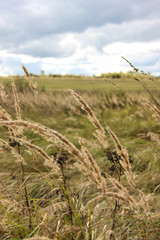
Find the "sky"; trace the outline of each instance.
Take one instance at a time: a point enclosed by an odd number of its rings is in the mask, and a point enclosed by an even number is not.
[[[13,75],[23,75],[22,66],[24,64],[30,73],[39,74],[42,70],[47,74],[65,74],[98,75],[109,72],[126,72],[133,69],[120,57],[125,56],[134,65],[145,72],[149,72],[155,76],[160,75],[160,0],[95,0],[5,0],[0,0],[0,76]]]

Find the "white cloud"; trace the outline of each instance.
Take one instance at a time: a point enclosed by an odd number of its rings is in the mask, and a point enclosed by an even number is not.
[[[90,75],[94,74],[98,75],[104,72],[114,72],[123,71],[125,72],[131,70],[130,66],[120,57],[125,56],[131,61],[138,67],[143,70],[151,72],[157,74],[158,70],[160,66],[158,63],[159,59],[159,54],[153,53],[156,51],[160,51],[160,41],[158,42],[152,42],[148,43],[146,42],[126,43],[116,42],[112,44],[107,45],[103,48],[103,52],[99,51],[94,47],[88,46],[85,48],[80,48],[71,56],[67,58],[58,58],[60,59],[52,58],[44,58],[42,61],[42,68],[48,72],[59,73],[65,72],[72,73],[73,69],[77,69],[77,74],[82,71]],[[136,60],[139,59],[139,61]]]
[[[1,64],[1,66],[4,66],[4,70],[1,69],[1,75],[6,75],[8,70],[8,74],[18,74],[22,74],[21,65],[26,64],[30,67],[29,71],[34,72],[33,65],[35,68],[35,73],[40,73],[41,68],[47,73],[60,73],[58,74],[69,73],[86,74],[91,75],[93,74],[98,75],[104,72],[116,72],[123,71],[125,72],[131,69],[127,63],[120,56],[125,56],[129,60],[136,66],[141,69],[147,72],[149,71],[157,75],[159,71],[160,67],[160,60],[159,56],[160,50],[160,41],[152,42],[137,42],[131,43],[117,42],[105,45],[102,50],[98,50],[95,46],[91,46],[88,44],[85,46],[76,40],[73,36],[68,36],[68,42],[63,42],[65,48],[69,44],[69,41],[72,46],[72,39],[76,46],[76,49],[73,54],[66,57],[54,57],[38,58],[27,55],[21,54],[11,54],[4,51],[0,51]],[[6,63],[9,63],[7,68]]]

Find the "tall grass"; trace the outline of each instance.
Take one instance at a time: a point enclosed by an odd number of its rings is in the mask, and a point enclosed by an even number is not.
[[[2,187],[7,191],[0,190],[0,214],[1,218],[0,229],[0,239],[78,239],[100,240],[102,239],[160,239],[160,214],[157,206],[153,204],[154,198],[154,193],[145,193],[142,186],[138,187],[136,177],[132,168],[132,161],[127,149],[123,146],[113,130],[108,126],[102,126],[92,108],[85,99],[80,94],[72,90],[67,91],[65,106],[62,103],[64,96],[58,101],[51,92],[47,97],[42,92],[42,100],[37,94],[37,90],[36,85],[26,68],[23,65],[23,69],[29,82],[29,86],[33,92],[33,96],[29,93],[19,93],[13,80],[12,79],[11,84],[13,95],[13,99],[7,99],[7,95],[2,84],[1,87],[1,97],[4,102],[0,108],[0,127],[5,129],[5,132],[0,140],[0,146],[12,160],[10,153],[12,153],[17,162],[16,169],[16,174],[12,176],[12,182]],[[101,152],[106,162],[113,162],[112,171],[108,171],[107,167],[102,169],[96,156],[95,152],[100,151],[99,148],[94,147],[94,154],[92,154],[86,143],[86,139],[76,136],[76,140],[74,143],[57,130],[59,126],[55,130],[40,123],[28,120],[23,120],[23,112],[20,104],[28,101],[30,105],[30,111],[35,111],[36,106],[41,109],[44,103],[46,97],[45,106],[47,115],[47,106],[51,109],[56,106],[60,105],[60,111],[69,111],[69,115],[77,113],[80,115],[85,111],[91,124],[94,138],[100,143]],[[104,99],[99,103],[101,111],[111,102],[116,107],[122,108],[126,106],[126,102],[131,105],[134,102],[139,103],[143,101],[145,105],[152,110],[158,119],[160,114],[158,107],[153,104],[148,100],[133,99],[129,96],[122,99],[112,95]],[[35,165],[34,170],[27,172],[28,165],[33,161]],[[12,108],[10,101],[14,102],[15,113],[12,117],[10,113]],[[49,105],[52,100],[55,105]],[[37,143],[33,140],[36,135]],[[79,107],[73,102],[75,99]]]

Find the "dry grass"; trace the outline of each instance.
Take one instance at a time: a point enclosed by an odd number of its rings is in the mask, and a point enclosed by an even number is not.
[[[105,239],[158,239],[160,227],[159,221],[160,217],[159,210],[153,203],[155,197],[154,193],[146,194],[142,188],[137,187],[137,182],[133,172],[129,154],[126,148],[124,148],[111,128],[107,127],[107,132],[96,116],[92,109],[93,103],[91,108],[84,98],[71,89],[72,97],[68,91],[66,103],[62,102],[63,96],[57,101],[51,93],[42,104],[35,95],[30,98],[30,111],[36,107],[40,108],[44,105],[45,108],[53,108],[52,102],[56,105],[60,104],[60,111],[70,109],[69,115],[74,112],[81,114],[81,107],[88,115],[90,121],[96,130],[93,134],[102,147],[101,151],[105,155],[110,156],[116,170],[116,174],[107,172],[107,168],[101,169],[97,159],[92,154],[86,144],[84,139],[77,137],[79,141],[75,144],[60,132],[37,122],[27,120],[23,120],[23,113],[20,107],[29,99],[30,93],[23,94],[19,94],[12,79],[13,99],[6,99],[4,93],[4,89],[1,85],[1,94],[2,98],[5,102],[0,109],[0,126],[7,130],[4,135],[4,139],[0,139],[0,145],[6,153],[11,152],[17,160],[17,175],[12,179],[11,184],[2,185],[0,192],[0,215],[2,220],[0,227],[0,237],[3,239],[39,239],[43,240],[52,239],[69,239],[67,240],[80,239],[98,240]],[[32,89],[37,95],[36,85],[25,67],[23,66],[24,71]],[[113,95],[112,98],[112,103],[121,108],[126,104],[126,98],[124,102]],[[35,163],[36,171],[31,171],[27,176],[25,170],[28,164],[28,160]],[[159,109],[147,100],[145,100],[145,104],[159,117]],[[10,101],[14,101],[15,115],[13,117],[6,111],[7,107],[11,110]],[[33,143],[32,134],[36,134],[39,140],[37,144]],[[102,112],[107,104],[106,99],[100,104]],[[76,99],[80,107],[73,103],[72,96]],[[114,152],[109,136],[113,139],[115,150]],[[127,102],[131,105],[133,102],[129,96]],[[34,197],[33,190],[38,192],[38,196]],[[40,143],[40,138],[44,138],[42,147]],[[11,194],[11,188],[17,189],[14,191]],[[42,94],[43,101],[46,96]],[[6,138],[10,139],[9,144]],[[94,146],[94,153],[97,149]],[[98,101],[95,96],[95,101]]]

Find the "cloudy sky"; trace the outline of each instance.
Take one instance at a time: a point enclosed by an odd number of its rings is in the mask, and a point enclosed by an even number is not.
[[[155,75],[160,75],[160,0],[69,0],[0,0],[0,75],[17,74],[23,74],[21,67],[23,63],[31,73],[39,74],[42,69],[47,74],[51,73],[54,74],[72,74],[97,75],[107,72],[115,72],[131,70],[127,63],[120,56],[124,56],[136,66],[146,72],[150,72]]]

